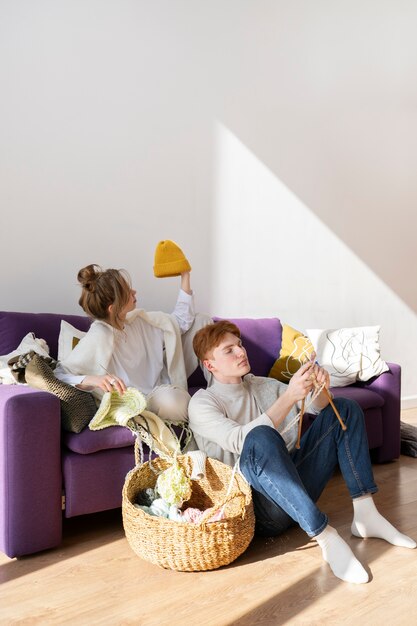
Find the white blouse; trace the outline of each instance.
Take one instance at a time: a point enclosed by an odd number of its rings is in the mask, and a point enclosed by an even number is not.
[[[107,370],[112,374],[122,379],[127,386],[134,386],[146,395],[156,386],[170,382],[164,360],[164,335],[161,329],[151,325],[137,315],[131,322],[127,322],[123,330],[113,329],[114,337],[114,349]],[[194,303],[193,297],[182,290],[180,290],[173,314],[179,326],[181,334],[185,333],[191,326],[195,318]],[[73,385],[81,383],[88,371],[82,377],[70,373],[59,363],[55,371],[56,378]]]

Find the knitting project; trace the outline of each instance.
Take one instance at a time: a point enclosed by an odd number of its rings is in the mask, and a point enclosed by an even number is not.
[[[286,426],[280,434],[283,434],[289,431],[302,417],[302,413],[307,410],[307,409],[315,400],[320,394],[323,389],[325,385],[324,386],[324,382],[321,386],[316,386],[310,400],[296,415]]]
[[[115,391],[105,393],[101,401],[100,406],[89,425],[90,430],[99,430],[107,427],[116,425],[127,426],[130,419],[137,415],[141,414],[146,408],[146,400],[144,395],[135,388],[129,386],[122,395]]]
[[[301,409],[295,417],[287,426],[282,433],[283,434],[286,432],[298,421],[298,436],[296,445],[296,449],[300,449],[300,445],[302,430],[302,422],[305,411],[323,390],[327,396],[329,402],[340,424],[341,428],[345,431],[347,428],[340,415],[333,401],[332,396],[325,384],[326,383],[319,384],[314,374],[309,377],[313,382],[314,388],[314,392],[310,401],[306,407],[304,398],[301,403]],[[313,353],[313,354],[315,358],[315,353]]]

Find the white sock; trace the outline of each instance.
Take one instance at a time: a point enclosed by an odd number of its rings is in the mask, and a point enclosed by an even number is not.
[[[369,578],[368,574],[361,564],[356,558],[348,545],[342,538],[334,528],[328,525],[320,534],[314,537],[321,548],[324,559],[329,565],[336,577],[348,582],[359,584],[368,582]]]
[[[381,538],[394,545],[409,548],[416,548],[416,543],[414,540],[400,532],[378,512],[371,494],[363,497],[353,499],[354,515],[351,530],[353,535],[364,538],[369,537]]]

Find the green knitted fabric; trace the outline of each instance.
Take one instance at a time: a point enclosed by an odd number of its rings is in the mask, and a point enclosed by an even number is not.
[[[184,502],[190,499],[192,494],[191,481],[184,470],[175,459],[173,465],[161,473],[158,477],[156,485],[157,491],[160,495],[162,499],[170,505],[174,505],[178,507],[182,506]]]
[[[112,426],[124,426],[128,428],[153,451],[164,458],[171,458],[181,449],[180,440],[185,433],[184,448],[188,445],[192,434],[186,423],[181,423],[183,430],[180,437],[174,432],[171,421],[161,418],[153,412],[146,410],[146,398],[140,391],[133,387],[129,387],[121,396],[117,391],[108,392],[104,394],[98,410],[89,424],[90,430],[98,430]]]
[[[130,419],[142,413],[146,407],[146,398],[140,391],[132,387],[128,387],[121,396],[117,391],[107,392],[103,395],[99,408],[88,426],[92,430],[98,430],[112,426],[127,426]]]

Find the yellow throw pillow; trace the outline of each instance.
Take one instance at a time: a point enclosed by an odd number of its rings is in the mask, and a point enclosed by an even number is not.
[[[273,377],[282,382],[287,383],[302,364],[309,360],[314,349],[310,339],[297,330],[288,325],[283,325],[282,332],[282,341],[280,353],[278,358],[273,365],[269,373],[269,377]]]

